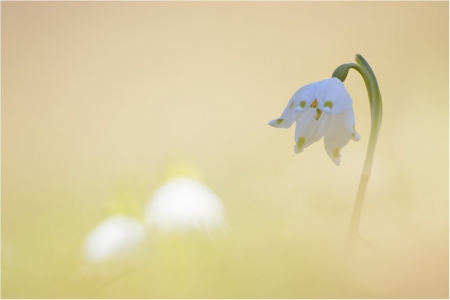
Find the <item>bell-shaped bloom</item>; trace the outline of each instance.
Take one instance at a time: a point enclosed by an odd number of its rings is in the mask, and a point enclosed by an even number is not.
[[[151,228],[163,231],[194,229],[206,230],[217,229],[225,225],[225,210],[223,204],[217,196],[201,182],[193,178],[187,177],[177,177],[169,180],[159,188],[150,200],[146,208],[146,222]]]
[[[279,128],[288,128],[296,121],[295,144],[294,149],[295,153],[300,153],[305,148],[324,137],[325,148],[328,155],[336,165],[340,165],[341,149],[351,140],[358,141],[360,137],[355,130],[355,120],[352,105],[352,100],[342,82],[336,78],[331,78],[309,84],[297,90],[289,101],[283,113],[280,117],[269,122],[269,125]]]
[[[95,263],[103,262],[122,257],[127,254],[128,254],[142,242],[146,234],[145,226],[135,218],[124,215],[115,215],[105,220],[92,230],[86,239],[84,245],[84,254],[88,261]]]

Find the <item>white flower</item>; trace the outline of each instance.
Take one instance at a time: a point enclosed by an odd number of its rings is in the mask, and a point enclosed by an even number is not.
[[[281,117],[270,121],[269,125],[279,128],[289,128],[296,121],[296,125],[295,140],[296,144],[294,148],[295,153],[300,153],[305,148],[324,137],[325,148],[329,156],[336,165],[340,165],[340,150],[351,140],[358,141],[360,137],[355,130],[355,123],[351,97],[346,90],[342,82],[336,78],[330,78],[324,80],[312,83],[305,86],[296,91],[290,100]]]
[[[101,262],[120,257],[127,254],[134,249],[137,245],[141,243],[145,236],[146,230],[144,225],[136,219],[134,218],[123,215],[117,215],[109,218],[104,221],[91,231],[86,240],[84,246],[84,256],[91,262]]]
[[[225,210],[223,205],[217,196],[198,180],[187,177],[178,177],[168,181],[161,187],[157,191],[149,202],[146,211],[146,221],[151,227],[155,227],[164,231],[169,231],[183,229],[215,229],[223,226],[225,222]]]

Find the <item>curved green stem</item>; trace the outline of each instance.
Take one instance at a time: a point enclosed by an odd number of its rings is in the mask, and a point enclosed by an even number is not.
[[[343,65],[337,68],[333,75],[334,76],[344,81],[350,68],[355,69],[362,76],[366,86],[370,103],[371,113],[371,128],[369,141],[364,164],[353,210],[350,222],[347,241],[347,250],[353,253],[358,235],[358,232],[366,190],[371,171],[374,155],[376,145],[381,124],[382,116],[382,100],[377,81],[373,72],[366,60],[361,55],[357,54],[356,59],[357,64],[352,63]]]

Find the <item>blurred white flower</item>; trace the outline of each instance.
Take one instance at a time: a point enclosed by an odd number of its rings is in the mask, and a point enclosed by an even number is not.
[[[282,116],[269,122],[269,125],[279,128],[289,128],[296,121],[295,145],[294,148],[295,153],[300,153],[305,148],[324,137],[325,147],[328,155],[336,165],[340,165],[340,150],[351,140],[358,141],[360,137],[355,130],[355,122],[352,104],[352,100],[341,81],[336,78],[331,78],[309,84],[301,88],[293,95],[283,113]]]
[[[116,215],[107,219],[101,223],[91,231],[86,240],[83,248],[85,257],[91,262],[102,262],[121,257],[128,254],[142,242],[145,236],[146,232],[145,226],[135,218],[124,215]]]
[[[198,180],[187,177],[178,177],[167,181],[164,185],[159,188],[149,202],[146,209],[146,221],[151,227],[166,231],[189,229],[199,229],[208,230],[222,227],[225,223],[225,210],[223,205],[219,198],[210,190]]]

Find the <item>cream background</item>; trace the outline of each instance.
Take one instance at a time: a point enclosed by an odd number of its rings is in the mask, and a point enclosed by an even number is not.
[[[448,297],[448,35],[448,2],[184,2],[88,2],[2,2],[2,298],[94,297],[223,297],[227,298],[376,297]],[[188,155],[202,171],[204,182],[218,195],[227,209],[231,232],[211,249],[209,242],[201,242],[209,260],[194,253],[188,241],[189,275],[175,277],[172,269],[160,266],[152,247],[135,259],[146,263],[142,271],[118,278],[93,294],[100,282],[75,283],[71,278],[79,267],[79,250],[86,234],[105,217],[118,185],[124,185],[142,207],[160,184],[165,165],[175,155]],[[350,142],[343,150],[340,168],[330,161],[320,140],[299,155],[293,154],[294,130],[273,129],[266,122],[279,116],[293,93],[302,85],[329,77],[340,64],[352,62],[356,53],[363,55],[376,73],[384,103],[383,121],[360,229],[361,235],[379,250],[362,245],[352,263],[346,261],[343,254],[346,232],[367,145],[370,124],[368,100],[362,80],[353,70],[344,83],[353,99],[359,142]]]

